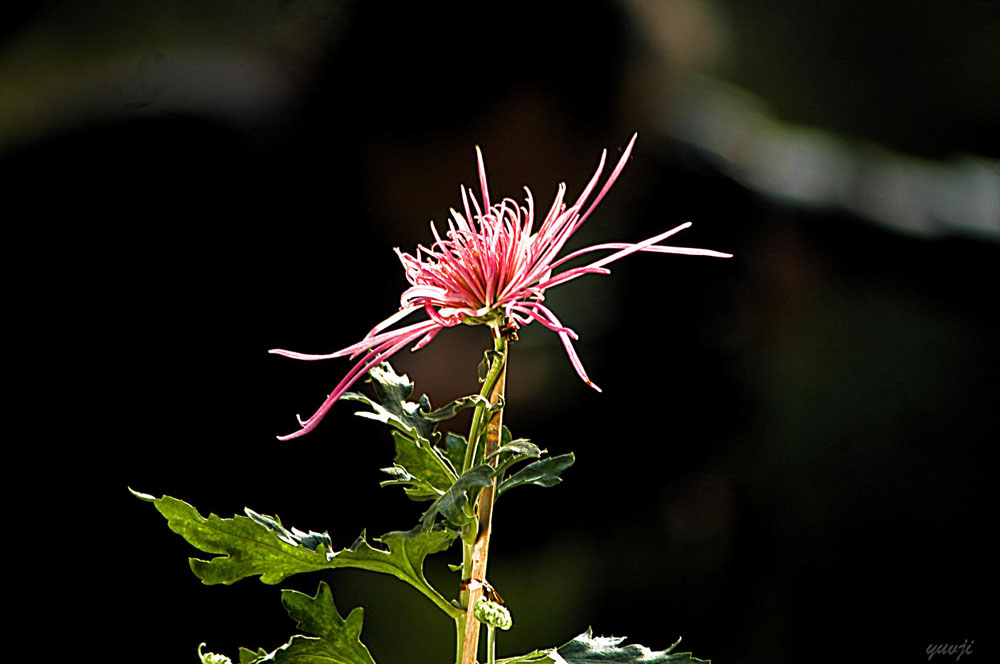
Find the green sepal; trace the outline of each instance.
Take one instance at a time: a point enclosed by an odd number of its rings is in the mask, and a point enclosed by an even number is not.
[[[524,467],[500,483],[497,492],[498,497],[507,491],[518,486],[530,484],[545,487],[551,487],[563,481],[558,475],[574,463],[575,457],[573,453],[561,455],[536,461]]]
[[[498,310],[492,309],[482,316],[463,316],[462,319],[463,324],[470,325],[494,325],[503,319],[503,314]],[[451,210],[454,214],[454,209]]]
[[[343,664],[375,664],[370,652],[360,640],[363,618],[363,609],[359,607],[352,610],[346,618],[342,618],[336,608],[329,586],[324,582],[320,582],[316,597],[311,597],[294,590],[282,590],[282,601],[287,611],[300,629],[315,636],[296,635],[287,643],[270,654],[241,650],[241,664],[262,664],[269,661],[278,664],[317,664],[324,662]],[[243,652],[255,657],[244,661]]]
[[[697,659],[689,652],[673,653],[674,649],[679,645],[681,638],[664,651],[654,651],[644,646],[636,644],[622,645],[626,637],[595,637],[589,627],[587,631],[560,647],[543,650],[537,650],[524,655],[496,660],[500,664],[541,664],[548,661],[557,664],[711,664],[710,660]]]
[[[466,471],[444,494],[437,498],[428,510],[421,516],[421,528],[426,529],[432,528],[439,518],[443,521],[446,526],[457,531],[476,518],[470,504],[482,488],[493,485],[494,470],[491,466],[483,464]]]
[[[347,568],[361,569],[392,575],[417,589],[451,617],[461,615],[461,610],[451,606],[427,581],[422,570],[426,556],[446,550],[456,537],[456,533],[445,529],[415,529],[407,532],[393,531],[373,540],[388,548],[376,548],[369,543],[364,532],[346,549],[334,551],[323,541],[318,542],[315,549],[309,548],[308,543],[316,542],[316,533],[304,533],[295,529],[287,531],[276,518],[258,516],[260,520],[244,516],[223,519],[213,514],[204,518],[189,504],[168,496],[160,498],[132,491],[136,496],[153,504],[167,520],[170,528],[199,550],[220,555],[210,560],[190,559],[191,570],[205,584],[230,584],[247,577],[259,576],[263,583],[275,584],[294,574],[328,569]],[[292,543],[297,536],[300,543]]]

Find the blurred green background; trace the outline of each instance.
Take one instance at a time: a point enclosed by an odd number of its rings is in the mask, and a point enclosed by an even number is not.
[[[323,0],[147,3],[99,0],[86,3],[50,2],[7,13],[0,44],[0,168],[7,200],[9,294],[18,397],[9,411],[35,492],[14,488],[33,521],[60,533],[26,581],[49,590],[26,620],[52,633],[70,615],[78,648],[110,661],[193,662],[198,643],[235,656],[237,646],[275,648],[294,632],[275,589],[249,580],[228,588],[203,587],[186,568],[191,549],[124,488],[175,496],[226,517],[248,506],[303,529],[328,530],[336,544],[413,525],[422,508],[377,483],[392,454],[387,432],[338,406],[313,435],[278,443],[344,374],[346,362],[303,364],[265,354],[272,347],[325,353],[349,345],[395,309],[405,282],[392,248],[413,249],[460,199],[458,184],[476,184],[474,145],[483,147],[493,193],[520,199],[525,184],[544,208],[560,181],[579,192],[606,146],[613,157],[639,131],[634,158],[573,245],[645,238],[687,220],[695,223],[676,243],[733,252],[732,260],[642,255],[615,265],[612,278],[588,277],[550,292],[551,307],[582,336],[577,348],[601,395],[579,382],[554,334],[528,327],[512,350],[506,423],[553,453],[575,451],[578,460],[559,487],[516,491],[497,506],[490,578],[512,609],[516,627],[498,640],[501,656],[564,642],[588,627],[662,649],[683,635],[683,648],[716,662],[925,661],[927,645],[975,640],[977,659],[988,659],[996,641],[982,608],[992,595],[992,451],[998,432],[997,265],[1000,258],[1000,44],[1000,4],[993,2],[733,2],[722,0],[393,4]],[[359,573],[328,574],[340,610],[366,606],[365,640],[379,663],[451,660],[451,625],[399,582]],[[439,404],[477,389],[474,371],[488,340],[482,329],[450,329],[425,349],[393,361]],[[429,571],[444,589],[455,583],[441,559]],[[312,594],[319,574],[287,584]]]

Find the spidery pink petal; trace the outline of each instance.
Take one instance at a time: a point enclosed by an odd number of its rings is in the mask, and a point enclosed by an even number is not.
[[[731,255],[711,250],[659,245],[661,241],[691,226],[689,222],[637,243],[610,242],[579,249],[559,258],[559,253],[609,191],[627,163],[636,140],[635,134],[595,197],[584,210],[591,193],[597,188],[608,154],[603,151],[596,172],[572,206],[565,203],[566,185],[560,183],[551,207],[536,229],[533,194],[526,188],[525,207],[506,197],[491,205],[483,154],[477,146],[476,151],[481,200],[477,200],[465,187],[461,186],[462,212],[452,209],[445,233],[441,234],[435,224],[430,224],[433,241],[429,247],[419,246],[412,255],[395,248],[410,286],[402,293],[399,310],[374,327],[361,341],[330,354],[314,355],[276,349],[269,352],[306,361],[349,356],[355,364],[309,419],[299,419],[300,429],[279,439],[293,439],[314,429],[337,400],[371,369],[412,343],[414,352],[429,344],[442,329],[463,323],[490,325],[496,335],[507,322],[524,326],[536,321],[557,334],[575,371],[585,383],[600,391],[588,376],[573,345],[579,335],[561,322],[555,313],[543,303],[546,290],[588,274],[610,274],[607,265],[636,252],[726,257]],[[553,273],[568,262],[593,252],[612,252],[590,263]],[[394,328],[405,317],[422,310],[428,316],[426,321]]]

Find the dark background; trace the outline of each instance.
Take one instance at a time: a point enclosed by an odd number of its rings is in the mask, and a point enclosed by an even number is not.
[[[194,662],[198,642],[235,657],[237,646],[275,648],[296,631],[279,604],[279,590],[250,579],[230,587],[203,587],[186,567],[193,550],[125,488],[175,496],[225,517],[250,507],[303,529],[328,530],[335,544],[412,526],[423,508],[377,485],[392,456],[388,432],[339,404],[313,434],[278,443],[346,372],[348,362],[302,363],[266,354],[271,347],[326,353],[351,344],[395,309],[405,281],[392,247],[412,250],[460,199],[458,185],[476,183],[474,145],[484,150],[494,195],[520,198],[527,184],[544,210],[561,180],[578,193],[606,146],[612,160],[638,130],[634,158],[574,244],[643,239],[685,221],[695,222],[675,243],[733,252],[732,260],[644,255],[621,261],[610,278],[588,277],[550,292],[551,307],[582,336],[577,349],[602,395],[579,382],[555,335],[535,325],[512,347],[506,424],[554,454],[574,450],[578,460],[556,489],[523,488],[499,502],[489,578],[511,606],[516,628],[498,641],[501,656],[561,643],[587,628],[662,649],[674,642],[716,662],[926,661],[928,645],[974,642],[973,662],[989,659],[996,633],[983,608],[994,596],[992,453],[998,422],[996,289],[1000,231],[998,3],[910,3],[676,2],[385,5],[369,2],[136,3],[107,0],[95,3],[52,2],[7,18],[0,50],[0,167],[6,196],[8,297],[17,395],[7,415],[21,460],[8,466],[24,525],[10,534],[39,565],[24,576],[37,603],[21,617],[47,635],[107,661]],[[330,581],[340,610],[366,606],[364,640],[380,664],[452,658],[451,624],[395,579],[345,571],[292,578],[286,585],[312,593],[321,577]],[[393,361],[439,404],[472,391],[487,332],[463,327]],[[428,567],[443,589],[456,582],[438,558]]]

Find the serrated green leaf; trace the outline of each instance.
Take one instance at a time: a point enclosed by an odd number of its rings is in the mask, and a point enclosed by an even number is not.
[[[293,527],[290,531],[285,529],[278,518],[259,514],[246,507],[245,512],[251,519],[272,530],[283,541],[296,546],[302,546],[313,551],[318,551],[320,546],[323,545],[325,551],[333,551],[333,546],[329,534],[325,532],[319,533],[313,531],[305,532]]]
[[[569,453],[531,463],[506,479],[499,485],[497,493],[498,497],[509,490],[518,486],[529,484],[546,487],[550,487],[561,482],[560,473],[574,463],[575,457],[573,453]]]
[[[380,482],[380,487],[395,486],[403,486],[406,493],[412,500],[433,500],[443,493],[419,478],[412,475],[403,466],[395,465],[380,470],[391,478]]]
[[[314,598],[294,590],[282,590],[282,601],[289,615],[296,621],[299,628],[314,636],[295,635],[287,644],[270,653],[244,662],[241,649],[241,664],[262,664],[269,661],[278,664],[375,664],[368,649],[360,640],[363,618],[363,609],[359,607],[352,610],[345,619],[341,617],[335,606],[329,586],[325,582],[321,582]]]
[[[429,412],[423,412],[422,414],[425,418],[434,422],[441,422],[455,417],[461,410],[481,404],[489,406],[489,400],[478,394],[463,397],[455,400],[443,407]]]
[[[667,649],[662,651],[654,651],[644,646],[636,644],[622,645],[626,637],[595,637],[589,627],[588,630],[549,655],[552,660],[558,664],[710,664],[710,661],[695,658],[689,652],[672,653],[679,643],[680,639]]]
[[[526,438],[513,439],[507,427],[502,427],[500,447],[484,460],[488,462],[495,458],[497,469],[494,474],[496,478],[501,478],[500,484],[504,484],[502,478],[505,478],[509,470],[514,466],[530,459],[536,459],[542,456],[546,451],[539,448]]]
[[[371,412],[359,411],[357,415],[389,424],[415,438],[421,438],[435,442],[435,429],[438,423],[453,417],[464,409],[482,404],[489,405],[489,401],[479,394],[458,398],[442,408],[433,409],[427,396],[423,394],[417,403],[408,400],[413,393],[414,385],[406,375],[398,375],[388,362],[383,362],[368,372],[376,395],[376,401],[359,392],[347,392],[342,399],[361,402],[372,408]],[[491,408],[502,407],[498,405]]]
[[[525,458],[539,458],[544,452],[528,439],[521,438],[502,445],[486,458],[487,461],[495,457],[499,457],[503,455],[520,456]]]
[[[351,548],[338,552],[330,567],[351,567],[389,574],[415,587],[451,616],[461,615],[463,611],[453,606],[431,587],[424,576],[423,565],[427,556],[447,549],[456,537],[455,533],[445,530],[424,530],[419,528],[409,531],[393,531],[374,540],[379,543],[386,545],[387,549],[375,548],[368,544],[363,535]]]
[[[441,451],[431,445],[427,439],[410,437],[398,431],[394,431],[393,436],[396,450],[395,465],[404,469],[414,480],[406,491],[408,497],[414,500],[434,500],[451,486],[458,477],[451,463]]]
[[[438,423],[453,416],[465,408],[489,403],[481,394],[463,397],[435,411],[426,396],[421,397],[418,404],[408,400],[413,392],[413,383],[404,375],[397,375],[389,363],[382,363],[369,372],[376,396],[375,400],[361,393],[349,392],[342,398],[366,404],[371,410],[359,411],[357,415],[387,424],[394,428],[393,435],[396,450],[395,465],[404,469],[414,481],[392,481],[388,484],[405,484],[407,496],[414,500],[434,500],[458,479],[458,472],[464,461],[464,446],[460,455],[454,453],[457,445],[464,445],[464,438],[450,434],[445,440],[444,450],[438,447],[443,435],[435,431]]]
[[[294,574],[326,569],[347,568],[363,569],[392,575],[414,587],[452,617],[461,615],[462,611],[451,605],[427,581],[422,570],[426,556],[447,549],[456,537],[456,533],[445,530],[421,529],[405,532],[394,531],[374,540],[387,546],[385,550],[371,546],[363,533],[349,548],[334,552],[321,541],[314,550],[302,544],[294,544],[282,538],[302,531],[284,529],[276,519],[269,519],[281,529],[277,530],[267,525],[267,519],[257,520],[239,515],[227,520],[212,514],[207,518],[203,517],[189,504],[168,496],[160,498],[134,492],[137,497],[153,503],[168,521],[168,526],[199,550],[220,555],[210,560],[190,559],[192,571],[206,584],[229,584],[251,576],[259,576],[264,583],[275,584]]]
[[[406,469],[398,465],[393,465],[395,466],[379,469],[384,473],[390,476],[393,479],[381,481],[380,486],[385,486],[395,484],[400,484],[419,481],[406,471]]]
[[[466,451],[468,443],[465,437],[454,433],[449,432],[445,436],[445,441],[446,455],[453,468],[460,470],[463,468]]]
[[[424,396],[419,404],[406,400],[412,395],[414,386],[407,376],[396,374],[389,363],[383,362],[370,370],[369,374],[376,396],[374,400],[363,394],[356,392],[345,393],[341,399],[361,402],[372,408],[372,412],[360,411],[356,415],[385,423],[398,429],[413,438],[422,438],[431,442],[437,422],[426,418],[423,413],[431,410],[429,400]]]
[[[282,539],[279,532],[243,515],[226,520],[211,513],[208,518],[201,516],[194,507],[183,501],[167,496],[160,498],[133,492],[139,498],[151,502],[166,519],[171,530],[180,535],[199,550],[220,555],[210,561],[190,558],[191,570],[206,584],[229,584],[246,577],[259,575],[264,583],[275,584],[294,574],[328,568],[332,554],[322,543],[314,550]]]
[[[268,652],[264,649],[260,648],[255,652],[242,646],[239,650],[239,660],[240,664],[254,664],[262,660],[268,656]]]
[[[421,518],[421,528],[430,529],[440,517],[447,526],[458,530],[475,518],[470,506],[472,501],[481,489],[492,485],[494,469],[490,466],[484,464],[473,468],[466,472],[442,495],[434,502]]]

